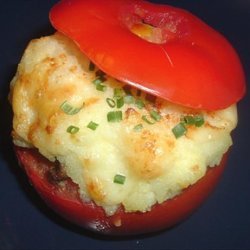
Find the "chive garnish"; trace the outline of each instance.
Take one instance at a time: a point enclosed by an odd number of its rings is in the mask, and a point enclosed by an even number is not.
[[[138,132],[142,130],[143,129],[143,125],[141,124],[139,124],[134,127],[134,131]]]
[[[195,126],[197,127],[201,127],[204,123],[204,117],[202,115],[198,115],[194,117],[195,122]]]
[[[72,125],[68,127],[66,131],[71,134],[75,134],[79,131],[79,127],[77,127]]]
[[[141,109],[145,107],[145,106],[144,102],[140,99],[138,99],[135,101],[135,106],[136,104],[137,108]]]
[[[151,118],[155,120],[156,121],[160,121],[162,117],[157,111],[153,110],[149,112],[151,113],[150,114]]]
[[[69,115],[74,115],[78,113],[82,108],[84,104],[83,103],[82,107],[78,108],[76,108],[71,105],[66,101],[65,101],[61,104],[60,108],[63,112]]]
[[[95,84],[96,87],[96,90],[104,92],[106,90],[107,86],[102,84],[102,83],[106,81],[106,78],[102,75],[98,76],[95,80],[91,81]]]
[[[156,121],[155,120],[153,121],[148,119],[146,115],[143,115],[142,117],[142,121],[143,120],[147,123],[151,125],[155,124]]]
[[[106,98],[106,101],[109,106],[109,107],[113,108],[117,105],[116,104],[114,100],[110,98]]]
[[[181,120],[183,120],[181,121],[188,125],[194,125],[195,124],[195,120],[193,116],[187,115],[188,116],[184,116]]]
[[[99,83],[97,84],[96,85],[96,90],[104,92],[107,88],[107,86],[100,83]]]
[[[135,102],[134,97],[131,95],[128,95],[124,96],[124,102],[127,104],[131,104]]]
[[[120,122],[122,119],[122,111],[110,111],[109,113],[108,111],[107,118],[108,122]]]
[[[99,125],[99,124],[96,123],[92,121],[91,120],[87,126],[87,128],[91,129],[92,130],[96,130]]]
[[[181,120],[184,124],[185,122],[185,125],[195,125],[197,127],[201,127],[204,123],[204,117],[202,115],[190,116],[192,115],[188,115],[184,116]]]
[[[187,130],[184,124],[180,122],[180,123],[175,126],[172,130],[173,134],[175,135],[176,139],[186,134]]]
[[[124,96],[124,92],[123,89],[119,88],[115,88],[114,91],[114,98],[119,98],[123,96]]]
[[[124,99],[125,98],[121,97],[117,99],[117,108],[121,108],[124,104]]]
[[[126,179],[126,177],[125,176],[120,174],[116,174],[114,177],[113,182],[117,184],[124,184]]]
[[[187,126],[191,126],[193,125],[197,127],[201,127],[204,123],[204,117],[201,115],[191,116],[193,115],[187,115],[181,118],[181,122],[175,126],[172,130],[172,131],[177,139],[178,138],[186,134],[187,130]]]

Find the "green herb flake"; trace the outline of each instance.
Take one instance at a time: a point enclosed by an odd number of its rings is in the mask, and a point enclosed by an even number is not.
[[[145,102],[144,104],[143,100],[139,99],[138,98],[135,102],[136,107],[140,109],[141,109],[145,107]]]
[[[117,98],[115,99],[120,98],[124,96],[124,90],[121,88],[115,88],[114,91],[114,95],[113,93],[114,97],[115,98]]]
[[[187,115],[181,118],[181,122],[182,122],[186,125],[195,125],[197,127],[201,127],[204,123],[204,117],[201,115],[191,116],[193,115]]]
[[[87,128],[91,129],[92,130],[96,130],[99,125],[99,124],[96,123],[92,121],[91,120],[87,126]]]
[[[153,110],[149,112],[151,113],[150,114],[151,118],[155,120],[156,121],[160,121],[162,117],[157,111]]]
[[[100,83],[98,84],[96,84],[96,90],[103,92],[106,91],[107,87],[107,86]]]
[[[181,122],[175,126],[172,130],[173,133],[176,138],[177,139],[182,136],[186,134],[187,130],[185,126],[185,125]]]
[[[68,127],[66,131],[71,134],[75,134],[79,131],[79,127],[77,127],[72,125]]]
[[[194,117],[190,115],[186,115],[188,116],[185,116],[181,118],[181,122],[185,124],[186,125],[194,125],[195,123]]]
[[[128,95],[124,96],[124,102],[127,104],[133,104],[135,101],[134,97],[131,95]]]
[[[124,184],[126,179],[126,177],[125,176],[120,174],[116,174],[114,177],[113,182],[117,184]]]
[[[82,106],[83,107],[76,108],[69,104],[68,101],[64,101],[61,105],[60,108],[63,112],[69,115],[74,115],[76,114],[83,108],[84,104],[84,102]]]
[[[116,104],[114,100],[110,98],[106,98],[106,101],[109,106],[109,107],[113,108],[117,105]]]
[[[136,125],[133,129],[135,132],[138,132],[142,130],[143,129],[143,125],[141,124]]]
[[[205,123],[204,118],[202,115],[198,115],[194,117],[195,122],[195,126],[198,127],[200,127]]]
[[[107,121],[110,122],[119,122],[121,121],[123,117],[122,115],[122,111],[110,111],[109,113],[108,111],[107,117]]]
[[[118,109],[124,106],[124,99],[125,98],[121,97],[117,99],[117,107]]]
[[[156,121],[154,120],[149,120],[146,115],[143,115],[142,118],[142,120],[151,125],[155,124]]]

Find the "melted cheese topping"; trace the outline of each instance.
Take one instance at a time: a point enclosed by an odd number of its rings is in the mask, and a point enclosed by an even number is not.
[[[104,83],[106,87],[105,91],[98,91],[93,81],[96,77],[95,72],[89,70],[89,61],[70,40],[60,34],[31,41],[19,65],[17,73],[11,84],[11,100],[14,112],[13,129],[13,140],[16,145],[39,148],[40,153],[52,161],[59,160],[68,175],[79,187],[79,191],[83,200],[92,200],[106,210],[107,214],[113,214],[118,206],[122,204],[127,212],[138,211],[144,212],[150,210],[152,205],[163,202],[177,195],[184,189],[193,184],[205,175],[207,168],[219,164],[222,157],[232,143],[230,132],[235,128],[237,121],[237,111],[235,105],[223,110],[212,112],[198,111],[175,105],[157,98],[155,102],[146,101],[146,94],[142,93],[140,97],[136,97],[136,90],[131,90],[137,99],[142,99],[147,105],[140,109],[134,104],[125,104],[121,109],[124,118],[119,122],[107,122],[107,112],[119,110],[111,107],[107,104],[106,98],[113,98],[114,88],[122,88],[124,84],[109,77]],[[201,127],[189,126],[186,135],[176,139],[172,131],[173,127],[180,122],[181,117],[188,114],[193,115],[200,113],[204,116],[205,124]],[[142,119],[143,114],[148,117],[151,109],[157,110],[163,118],[152,125]],[[65,101],[73,107],[81,108],[79,112],[73,115],[66,114],[60,107]],[[126,179],[123,185],[114,183],[113,179],[116,174],[124,175]],[[71,134],[66,131],[69,126],[75,126],[80,129],[77,133]],[[87,126],[91,120],[99,125],[96,130],[91,130]],[[138,131],[133,128],[138,124],[142,124],[142,129]]]

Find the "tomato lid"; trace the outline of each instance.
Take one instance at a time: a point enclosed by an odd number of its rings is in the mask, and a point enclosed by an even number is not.
[[[54,6],[50,13],[50,19],[53,26],[60,32],[73,39],[85,55],[104,72],[117,79],[157,96],[177,104],[199,109],[216,110],[225,108],[239,101],[245,93],[245,76],[238,55],[227,40],[221,35],[192,14],[181,9],[165,5],[155,4],[140,0],[63,0]]]

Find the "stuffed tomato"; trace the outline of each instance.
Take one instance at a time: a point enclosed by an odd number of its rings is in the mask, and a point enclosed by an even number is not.
[[[60,2],[52,8],[50,15],[51,23],[57,30],[56,34],[31,41],[25,51],[11,84],[10,100],[12,104],[14,114],[12,135],[16,154],[34,187],[49,206],[65,218],[88,229],[105,234],[131,234],[151,232],[171,227],[189,215],[196,209],[213,189],[224,169],[227,151],[232,144],[231,132],[237,126],[237,112],[236,103],[243,97],[245,90],[244,74],[237,54],[228,42],[219,34],[188,12],[165,5],[158,5],[143,1],[108,0],[108,1],[66,0]]]

